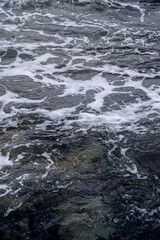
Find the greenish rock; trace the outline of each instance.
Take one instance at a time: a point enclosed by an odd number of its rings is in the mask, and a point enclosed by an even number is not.
[[[91,145],[83,147],[77,146],[73,146],[67,151],[69,151],[67,155],[66,153],[66,156],[62,157],[62,159],[57,161],[55,165],[59,168],[66,168],[70,170],[71,168],[73,171],[74,166],[76,166],[79,172],[80,171],[91,171],[102,161],[106,161],[105,151],[103,147],[95,144],[96,145]]]
[[[87,161],[92,161],[103,157],[104,155],[104,148],[101,146],[94,144],[96,145],[90,145],[83,148],[76,149],[72,148],[71,149],[71,156],[79,156],[79,158],[89,160]]]
[[[113,226],[107,221],[106,221],[108,213],[110,216],[111,212],[111,209],[103,204],[102,199],[103,198],[96,196],[98,197],[87,199],[86,203],[85,204],[84,203],[82,208],[78,209],[78,204],[77,206],[77,210],[75,207],[75,213],[73,210],[73,204],[67,205],[67,207],[63,205],[60,209],[65,209],[65,214],[63,211],[63,216],[65,216],[63,223],[64,224],[60,226],[58,233],[60,237],[60,239],[71,240],[91,240],[95,239],[99,236],[103,237],[104,239],[108,239],[111,234],[115,232],[115,230]]]

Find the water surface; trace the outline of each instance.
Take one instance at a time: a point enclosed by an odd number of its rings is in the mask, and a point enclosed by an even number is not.
[[[0,106],[1,110],[0,119],[0,202],[1,206],[0,215],[0,239],[15,240],[48,240],[52,239],[69,240],[103,240],[107,239],[148,240],[159,239],[160,229],[160,186],[159,182],[160,172],[160,142],[159,138],[160,114],[160,6],[159,1],[145,1],[117,0],[91,1],[19,0],[3,0],[0,4]]]

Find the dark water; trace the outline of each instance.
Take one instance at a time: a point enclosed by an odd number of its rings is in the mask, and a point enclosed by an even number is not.
[[[0,240],[133,240],[160,240],[160,231],[160,89],[160,1],[154,1],[109,0],[101,1],[38,1],[3,0],[0,4],[0,98],[0,216]]]

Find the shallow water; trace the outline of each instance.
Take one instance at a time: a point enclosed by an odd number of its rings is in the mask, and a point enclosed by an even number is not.
[[[55,1],[3,0],[0,4],[0,106],[1,110],[0,121],[0,173],[1,177],[0,188],[0,202],[1,206],[0,215],[0,239],[31,239],[38,240],[51,239],[70,240],[139,239],[148,240],[159,239],[160,196],[159,171],[160,145],[159,135],[160,115],[160,5],[158,1],[105,0],[101,1]]]

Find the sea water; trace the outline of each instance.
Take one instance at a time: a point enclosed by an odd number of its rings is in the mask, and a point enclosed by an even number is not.
[[[0,4],[0,134],[0,167],[1,181],[0,185],[1,207],[1,239],[18,239],[18,235],[23,239],[81,239],[111,239],[125,237],[133,239],[139,234],[137,239],[145,239],[150,234],[152,239],[158,239],[159,219],[160,210],[159,205],[159,165],[160,152],[159,147],[160,103],[160,5],[158,1],[107,0],[101,1],[84,0],[80,1],[30,0],[3,0]],[[13,233],[11,233],[13,218],[14,220]]]

